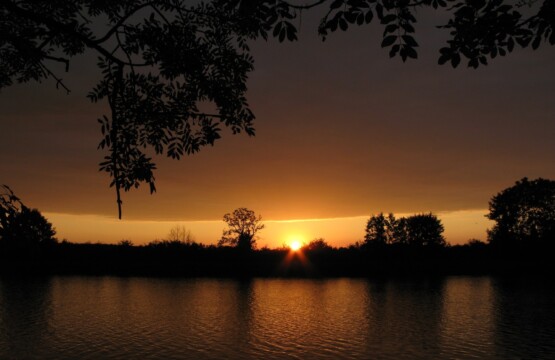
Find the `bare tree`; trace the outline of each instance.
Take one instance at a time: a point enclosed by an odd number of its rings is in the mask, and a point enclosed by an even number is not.
[[[262,219],[260,215],[258,217],[253,211],[246,208],[239,208],[230,213],[224,215],[223,220],[227,223],[228,229],[224,230],[221,238],[218,244],[219,246],[230,245],[245,250],[252,250],[255,246],[256,240],[255,236],[260,230],[264,229],[264,224],[261,223]]]
[[[177,225],[170,229],[170,230],[167,236],[167,240],[171,242],[178,242],[186,244],[191,244],[194,242],[194,238],[191,233],[185,226],[181,225]]]

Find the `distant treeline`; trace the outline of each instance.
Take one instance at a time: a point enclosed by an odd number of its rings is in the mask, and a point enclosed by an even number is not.
[[[481,242],[473,242],[463,245],[436,247],[427,247],[401,244],[361,246],[357,245],[340,248],[331,247],[320,239],[312,242],[298,251],[265,248],[249,251],[244,251],[235,247],[209,246],[193,242],[167,241],[154,242],[148,245],[134,246],[125,242],[117,245],[109,244],[79,244],[67,242],[52,244],[26,252],[0,251],[0,274],[7,275],[96,275],[143,276],[220,277],[369,277],[392,276],[437,275],[550,274],[555,268],[553,257],[553,246],[523,246],[501,247]]]
[[[135,276],[207,276],[228,277],[247,276],[299,276],[318,277],[341,276],[361,276],[478,274],[551,274],[555,268],[553,257],[555,246],[555,181],[540,179],[530,181],[525,178],[494,196],[490,202],[488,218],[496,223],[488,232],[488,241],[471,240],[465,245],[450,246],[445,241],[441,221],[432,213],[397,218],[392,213],[386,216],[382,213],[370,217],[367,223],[365,239],[348,247],[334,248],[323,239],[315,239],[295,252],[288,248],[274,249],[256,249],[256,233],[264,228],[261,217],[249,209],[239,208],[223,217],[228,226],[217,246],[197,243],[186,229],[177,227],[170,232],[167,240],[154,241],[146,245],[136,246],[126,239],[118,244],[78,244],[56,240],[54,228],[37,210],[26,207],[7,186],[3,186],[4,192],[0,193],[0,273],[6,275],[39,274],[79,274]]]

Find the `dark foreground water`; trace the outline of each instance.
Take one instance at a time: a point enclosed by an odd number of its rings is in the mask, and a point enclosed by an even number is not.
[[[383,281],[353,279],[303,280],[258,279],[250,281],[219,280],[209,279],[187,280],[98,277],[57,277],[43,280],[0,279],[0,359],[289,359],[340,359],[555,359],[555,293],[552,282],[546,280],[449,277],[437,280]]]

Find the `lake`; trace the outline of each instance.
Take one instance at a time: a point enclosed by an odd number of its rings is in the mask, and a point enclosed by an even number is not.
[[[209,279],[176,279],[97,277],[54,277],[46,279],[0,279],[0,359],[11,359],[307,359],[555,359],[555,292],[552,280],[509,279],[486,277],[452,277],[419,280],[313,279],[256,279],[248,281]]]

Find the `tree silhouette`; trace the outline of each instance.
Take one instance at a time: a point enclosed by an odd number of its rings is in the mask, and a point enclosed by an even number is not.
[[[88,96],[93,101],[107,100],[111,113],[98,119],[102,135],[98,148],[107,150],[108,154],[100,164],[100,169],[109,173],[112,179],[110,186],[115,187],[119,215],[121,219],[121,189],[128,191],[144,182],[149,184],[151,193],[155,191],[154,163],[147,154],[151,151],[177,159],[184,155],[196,152],[219,139],[222,127],[229,127],[233,133],[245,132],[254,135],[252,124],[254,117],[245,98],[247,73],[253,69],[253,60],[248,52],[247,39],[254,38],[267,27],[253,19],[246,22],[233,12],[224,11],[217,2],[191,4],[183,1],[158,0],[152,1],[127,0],[114,2],[85,0],[61,2],[41,1],[0,1],[0,87],[16,82],[53,78],[58,86],[70,91],[52,68],[52,64],[61,63],[68,72],[72,57],[88,50],[94,51],[99,58],[98,63],[101,79]]]
[[[387,219],[388,223],[391,228],[390,230],[391,236],[391,243],[396,244],[409,244],[408,234],[407,223],[407,218],[402,217],[398,219],[395,218],[394,214],[390,213]]]
[[[27,250],[39,246],[46,246],[51,245],[57,242],[55,235],[56,233],[51,224],[42,215],[37,209],[31,209],[24,205],[8,186],[2,185],[3,190],[0,194],[0,241],[4,246],[10,250]]]
[[[502,245],[510,245],[520,243],[546,243],[555,239],[555,181],[539,178],[531,181],[524,177],[512,186],[502,191],[493,197],[489,203],[489,213],[486,217],[496,222],[492,229],[488,230],[488,239],[491,244]]]
[[[223,220],[227,223],[228,229],[223,231],[223,235],[218,244],[219,246],[230,245],[242,250],[248,251],[252,250],[255,246],[256,241],[255,236],[260,230],[264,229],[264,224],[261,223],[262,219],[260,215],[257,217],[254,211],[244,208],[239,208],[230,213],[224,215]]]
[[[447,245],[443,236],[444,228],[439,219],[431,213],[426,214],[419,214],[411,216],[406,219],[407,239],[408,244],[419,246],[443,246]]]
[[[112,178],[110,185],[115,188],[119,215],[121,219],[121,190],[127,191],[146,182],[152,194],[155,190],[154,163],[148,153],[164,154],[175,159],[196,152],[219,139],[222,128],[229,127],[234,134],[244,132],[254,136],[253,116],[245,96],[248,73],[253,70],[253,59],[249,52],[248,41],[271,35],[282,41],[295,41],[302,11],[323,6],[326,10],[317,30],[324,40],[333,32],[377,21],[383,26],[382,47],[388,48],[390,57],[400,56],[403,61],[417,57],[418,43],[414,37],[417,11],[422,8],[440,9],[449,13],[450,19],[441,28],[448,30],[450,35],[446,46],[440,49],[439,64],[449,63],[456,68],[464,57],[474,69],[491,58],[512,52],[516,46],[538,48],[543,40],[555,45],[555,2],[551,0],[521,0],[516,3],[499,0],[317,0],[301,5],[284,0],[221,0],[190,2],[175,0],[66,1],[26,0],[1,0],[0,5],[0,88],[16,82],[39,81],[49,78],[54,79],[57,87],[70,91],[56,69],[60,64],[67,73],[73,57],[91,50],[97,55],[101,79],[88,96],[93,101],[107,100],[111,113],[98,118],[102,137],[98,147],[108,152],[99,166]]]
[[[443,234],[444,228],[439,219],[431,213],[414,215],[407,218],[402,217],[398,219],[391,212],[387,217],[382,213],[372,216],[367,222],[365,240],[363,245],[367,246],[393,244],[406,244],[418,246],[445,246],[445,241]]]
[[[179,225],[177,225],[170,229],[170,230],[167,236],[166,235],[166,240],[175,242],[179,242],[185,244],[190,244],[194,243],[194,238],[190,230],[188,230],[185,226]]]
[[[52,226],[37,209],[30,209],[24,206],[21,211],[15,214],[8,227],[2,229],[2,241],[5,241],[9,245],[13,244],[19,247],[28,247],[36,245],[46,246],[56,243],[55,235],[56,233]]]
[[[328,251],[334,249],[322,238],[316,238],[312,240],[308,243],[309,244],[303,246],[302,249],[306,251],[313,252],[319,252]]]
[[[7,185],[2,185],[0,188],[0,237],[1,239],[3,230],[9,227],[11,222],[14,218],[17,213],[21,211],[21,209],[24,205],[21,201]]]
[[[392,242],[391,236],[391,225],[388,220],[383,213],[379,213],[381,214],[371,216],[367,223],[365,236],[364,243],[366,245],[383,245],[388,244]]]
[[[122,239],[124,240],[119,241],[117,245],[124,248],[130,248],[134,246],[133,242],[132,241],[127,239]]]

